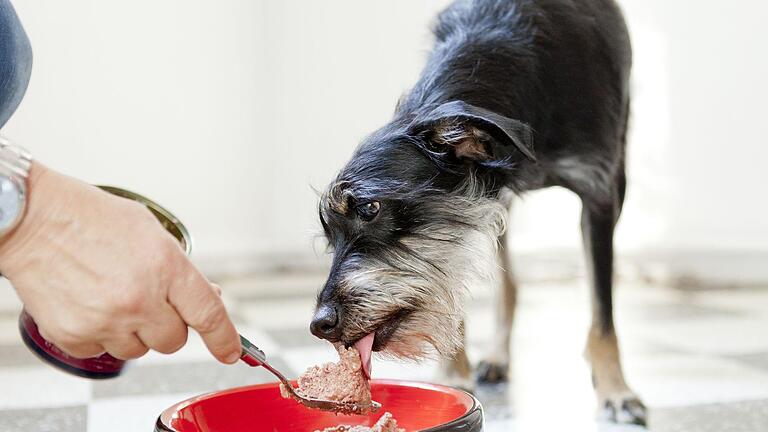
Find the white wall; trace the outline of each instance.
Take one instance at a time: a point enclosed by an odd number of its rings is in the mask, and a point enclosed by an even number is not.
[[[636,92],[643,101],[635,107],[635,123],[632,167],[636,182],[655,187],[636,191],[637,202],[652,195],[659,197],[658,208],[638,208],[632,220],[638,227],[646,217],[664,221],[665,227],[651,241],[672,248],[748,249],[768,250],[768,171],[764,168],[768,154],[768,140],[765,102],[768,98],[768,27],[768,3],[751,0],[679,2],[653,1],[627,1],[626,10],[635,33],[635,42],[640,50],[635,82]],[[655,116],[662,120],[661,124],[649,120]],[[651,77],[659,73],[658,81]]]
[[[429,48],[428,22],[448,1],[362,1],[140,0],[125,2],[17,0],[15,4],[33,43],[35,60],[32,82],[24,103],[3,131],[30,148],[44,163],[92,182],[122,185],[155,198],[178,214],[195,234],[197,257],[311,253],[312,234],[317,228],[313,187],[322,188],[344,162],[360,138],[388,120],[398,96],[414,82]],[[768,99],[768,62],[763,44],[767,37],[768,2],[743,1],[624,1],[633,35],[636,59],[628,200],[619,234],[621,251],[692,248],[768,249],[768,205],[763,187],[768,179],[763,166],[768,156],[763,101]],[[518,250],[577,248],[579,202],[565,191],[553,190],[529,195],[516,210],[512,226]]]

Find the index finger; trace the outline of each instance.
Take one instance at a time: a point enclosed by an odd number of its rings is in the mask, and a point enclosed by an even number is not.
[[[242,351],[239,336],[227,312],[223,302],[208,280],[186,259],[182,271],[169,288],[168,300],[187,324],[199,333],[211,353],[221,362],[230,364],[235,362],[240,358]]]

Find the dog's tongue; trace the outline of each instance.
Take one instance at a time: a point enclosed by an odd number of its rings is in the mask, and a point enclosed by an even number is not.
[[[374,341],[375,336],[375,332],[372,332],[358,341],[354,344],[354,348],[359,352],[363,370],[363,372],[367,379],[371,379],[371,370],[372,366],[371,362],[372,352],[372,348]]]

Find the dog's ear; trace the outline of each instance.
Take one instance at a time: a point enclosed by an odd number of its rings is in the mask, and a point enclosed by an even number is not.
[[[506,160],[516,149],[529,160],[536,161],[533,151],[533,138],[532,129],[525,123],[505,117],[489,110],[460,101],[451,101],[438,106],[431,110],[416,117],[410,126],[411,132],[426,137],[430,150],[439,153],[453,152],[457,158],[482,162]]]

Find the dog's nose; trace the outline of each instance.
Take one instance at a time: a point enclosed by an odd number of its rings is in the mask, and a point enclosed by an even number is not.
[[[338,341],[341,335],[341,329],[338,308],[337,306],[326,304],[321,304],[318,308],[311,322],[310,327],[311,332],[317,337],[322,339],[326,339],[332,342]]]

